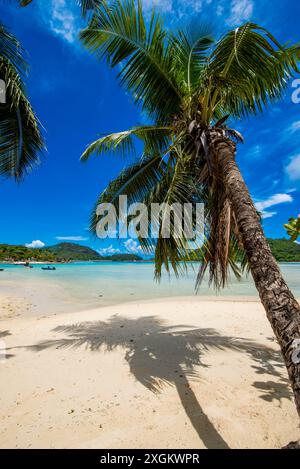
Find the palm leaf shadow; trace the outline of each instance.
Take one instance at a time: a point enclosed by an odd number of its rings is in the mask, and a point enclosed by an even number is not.
[[[165,385],[174,385],[177,390],[180,400],[188,418],[204,444],[208,448],[228,448],[227,444],[203,410],[198,401],[189,383],[189,379],[197,379],[196,366],[206,367],[202,360],[203,354],[213,349],[222,350],[235,350],[249,355],[256,360],[262,360],[262,345],[246,339],[240,339],[221,335],[213,329],[209,328],[198,329],[185,325],[170,326],[155,316],[142,317],[135,319],[114,315],[107,322],[103,321],[87,322],[71,325],[64,325],[56,327],[53,331],[68,335],[60,339],[43,341],[28,347],[32,350],[39,352],[49,348],[75,348],[84,347],[88,350],[94,352],[101,350],[109,352],[120,346],[125,350],[125,358],[134,377],[149,390],[155,393],[160,392]],[[271,350],[266,347],[267,352]]]

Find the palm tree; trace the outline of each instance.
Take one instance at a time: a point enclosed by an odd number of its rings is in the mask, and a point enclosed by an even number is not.
[[[40,125],[26,96],[25,90],[23,82],[23,78],[27,71],[27,65],[24,59],[24,53],[17,39],[6,30],[4,26],[0,24],[0,77],[2,88],[0,111],[0,175],[20,180],[39,160],[38,153],[45,148],[41,134]]]
[[[129,203],[133,201],[174,203],[201,199],[206,201],[207,240],[203,248],[204,260],[198,276],[198,284],[202,279],[205,271],[209,266],[210,278],[218,289],[227,283],[230,265],[238,276],[236,248],[243,251],[268,318],[279,343],[293,389],[297,410],[300,416],[300,363],[292,359],[296,339],[300,339],[300,307],[283,278],[264,235],[260,219],[236,162],[236,142],[243,140],[240,134],[226,125],[229,120],[240,119],[262,111],[275,100],[279,99],[297,65],[300,55],[300,46],[281,46],[266,29],[250,22],[226,34],[216,43],[208,32],[195,27],[173,33],[163,28],[162,19],[154,11],[149,22],[145,22],[140,1],[129,0],[102,5],[94,14],[87,28],[80,33],[85,46],[100,58],[106,58],[110,66],[117,68],[119,80],[127,92],[131,92],[136,102],[153,123],[109,135],[94,141],[81,156],[84,162],[91,154],[119,150],[127,153],[134,147],[134,136],[144,142],[143,155],[138,161],[124,169],[99,197],[96,205],[103,202],[117,203],[119,194],[127,194]],[[179,271],[187,254],[187,239],[177,239],[172,233],[170,239],[160,237],[156,240],[140,239],[144,248],[149,249],[155,242],[155,275],[160,276],[162,265]],[[93,210],[91,229],[95,231],[98,218]]]

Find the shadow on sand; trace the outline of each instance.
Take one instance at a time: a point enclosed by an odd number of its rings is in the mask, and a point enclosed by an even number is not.
[[[122,347],[131,372],[138,381],[151,391],[156,393],[161,391],[164,385],[174,385],[187,416],[202,441],[207,448],[228,448],[227,444],[204,412],[189,384],[189,379],[198,378],[194,367],[199,366],[207,367],[202,361],[203,353],[212,350],[235,350],[249,355],[255,362],[258,372],[264,373],[261,367],[267,367],[265,356],[271,355],[274,360],[274,350],[249,340],[223,336],[213,329],[206,328],[196,329],[187,325],[169,326],[155,316],[143,317],[134,320],[116,315],[106,322],[100,321],[55,327],[54,331],[66,335],[60,339],[44,341],[28,347],[37,352],[50,348],[77,348],[83,346],[94,352],[100,350],[111,351],[117,347]],[[260,383],[256,383],[258,388],[265,391]],[[279,358],[275,357],[280,367]],[[269,368],[270,374],[273,369]]]
[[[275,351],[272,349],[265,348],[253,358],[254,364],[252,366],[257,374],[262,375],[268,375],[271,377],[276,377],[278,381],[267,380],[269,381],[255,381],[252,385],[261,392],[260,398],[268,402],[277,401],[281,404],[282,399],[287,399],[292,400],[293,397],[289,381],[286,376],[284,363],[280,351]],[[274,338],[269,340],[275,340]]]

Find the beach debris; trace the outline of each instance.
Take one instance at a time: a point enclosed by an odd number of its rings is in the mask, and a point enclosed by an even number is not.
[[[69,409],[71,410],[67,413],[70,414],[71,414],[75,412],[75,410],[73,409]]]

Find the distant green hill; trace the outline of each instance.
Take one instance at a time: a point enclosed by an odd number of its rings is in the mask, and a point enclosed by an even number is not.
[[[88,247],[73,243],[60,243],[56,245],[39,249],[34,249],[19,245],[0,244],[0,262],[19,262],[32,261],[47,262],[80,261],[99,261],[103,260],[120,261],[142,261],[141,257],[134,254],[124,253],[126,254],[117,254],[109,256],[102,256],[96,251]]]
[[[0,262],[33,261],[47,262],[80,261],[104,261],[104,260],[120,262],[121,261],[142,261],[141,257],[135,254],[124,253],[116,254],[109,256],[102,256],[96,251],[88,247],[73,243],[60,243],[56,245],[39,249],[34,249],[19,245],[0,244]],[[282,239],[268,239],[273,253],[277,261],[282,262],[300,262],[300,245],[284,238]],[[194,260],[201,260],[201,251],[195,251],[193,256]]]
[[[270,245],[272,252],[274,256],[278,262],[300,262],[300,245],[294,242],[284,238],[280,239],[273,239],[269,238],[268,241]],[[201,261],[203,255],[200,249],[194,251],[190,257],[191,258],[196,261]]]
[[[284,238],[280,239],[268,239],[272,252],[277,261],[282,262],[300,262],[300,245],[292,241],[291,241]]]
[[[143,260],[141,257],[135,254],[123,253],[125,254],[119,253],[119,254],[115,254],[107,257],[107,256],[102,258],[105,260],[108,260],[120,262],[121,261],[139,261]]]
[[[50,252],[57,259],[70,261],[71,260],[87,261],[90,260],[100,260],[104,258],[96,251],[88,247],[73,243],[69,243],[65,242],[66,243],[60,243],[53,246],[43,248],[42,250],[45,252]]]
[[[36,249],[28,248],[24,246],[20,245],[16,245],[0,244],[0,262],[18,262],[30,260],[38,261],[43,262],[53,262],[56,260],[54,255],[49,251],[41,249]]]

